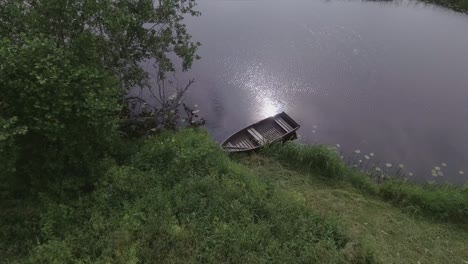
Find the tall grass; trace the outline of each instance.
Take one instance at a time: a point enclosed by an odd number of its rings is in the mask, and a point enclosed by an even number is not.
[[[310,172],[318,172],[323,176],[331,178],[343,178],[345,170],[345,165],[342,163],[334,149],[324,145],[319,145],[311,146],[300,144],[293,142],[288,142],[284,144],[275,144],[263,149],[262,153],[268,156],[276,159],[291,166]]]
[[[452,220],[458,222],[464,222],[468,217],[468,189],[449,185],[422,185],[394,180],[389,180],[380,186],[380,196],[389,201],[419,210],[426,214],[433,217]]]
[[[277,189],[271,184],[249,174],[248,169],[231,161],[206,133],[195,130],[184,130],[178,133],[166,133],[142,142],[136,152],[128,159],[120,159],[121,164],[106,160],[108,168],[96,184],[93,192],[68,199],[49,197],[45,194],[37,202],[38,213],[31,220],[35,224],[16,226],[13,221],[4,222],[5,207],[0,209],[0,242],[2,258],[9,263],[19,262],[40,263],[197,263],[375,263],[372,253],[350,239],[336,222],[321,217],[306,207],[303,197]],[[26,246],[25,250],[20,251],[8,250],[6,240],[9,245]],[[5,232],[13,228],[24,231],[18,234]]]
[[[468,12],[468,0],[423,0],[424,2],[436,4],[443,6],[462,12]]]
[[[284,144],[277,144],[264,150],[262,154],[275,159],[292,168],[308,172],[313,175],[323,176],[327,179],[340,179],[348,182],[365,193],[378,196],[393,203],[423,214],[432,218],[448,220],[459,223],[464,223],[468,217],[468,188],[464,187],[448,185],[426,184],[422,185],[420,184],[403,181],[397,178],[388,178],[383,181],[376,182],[374,176],[354,169],[346,166],[339,158],[335,150],[326,146],[316,145],[312,146],[295,143],[288,143]]]

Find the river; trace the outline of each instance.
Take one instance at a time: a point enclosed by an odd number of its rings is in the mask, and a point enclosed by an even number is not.
[[[300,141],[310,144],[341,145],[340,150],[350,156],[358,149],[364,161],[364,154],[374,153],[372,160],[380,166],[404,164],[406,173],[413,173],[413,180],[459,183],[468,181],[468,16],[445,8],[412,1],[383,2],[343,1],[246,1],[199,1],[197,9],[202,12],[202,16],[186,20],[189,31],[202,45],[198,54],[203,58],[196,62],[187,75],[197,79],[187,98],[191,105],[196,104],[207,121],[207,127],[217,141],[221,141],[244,126],[284,110],[303,126],[299,129]],[[432,176],[434,167],[443,172],[443,176]]]

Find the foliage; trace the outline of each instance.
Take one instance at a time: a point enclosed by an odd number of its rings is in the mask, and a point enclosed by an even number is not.
[[[319,171],[323,176],[331,178],[342,178],[343,176],[345,167],[334,150],[327,146],[321,145],[311,146],[290,142],[283,144],[275,144],[264,149],[263,152],[266,156],[272,157],[296,168],[299,168],[306,171]]]
[[[172,59],[179,59],[183,70],[188,69],[197,57],[195,53],[200,43],[192,42],[183,21],[185,15],[200,15],[194,10],[195,0],[119,0],[115,1],[85,0],[5,0],[0,2],[0,63],[0,126],[0,164],[2,184],[8,181],[25,188],[35,181],[45,186],[48,179],[68,176],[92,178],[95,161],[109,153],[109,149],[115,147],[116,122],[119,114],[125,118],[127,102],[124,97],[130,88],[150,88],[150,78],[146,70],[157,72],[158,85],[163,84],[159,119],[151,119],[157,123],[148,130],[160,131],[158,126],[162,121],[164,129],[173,128],[178,115],[168,116],[170,112],[181,105],[186,88],[177,90],[177,100],[168,100],[164,86],[166,82],[165,75],[177,68]],[[152,69],[143,69],[142,62],[150,63]],[[68,185],[82,185],[79,181]]]
[[[188,69],[197,57],[195,53],[199,43],[190,42],[191,37],[188,33],[185,26],[182,22],[185,14],[198,15],[194,8],[195,0],[119,0],[115,1],[83,0],[5,0],[0,2],[0,35],[15,41],[21,41],[24,33],[29,37],[41,35],[50,39],[59,46],[72,50],[83,58],[96,60],[106,68],[111,70],[123,83],[126,89],[145,85],[148,76],[139,64],[146,60],[153,60],[153,65],[160,74],[174,70],[174,66],[169,57],[172,53],[182,59],[183,69]]]
[[[88,169],[96,159],[102,157],[114,139],[116,123],[116,115],[119,109],[118,100],[120,93],[119,83],[107,72],[94,65],[81,64],[75,55],[46,39],[34,38],[19,45],[6,39],[0,42],[0,114],[1,121],[7,123],[2,126],[0,148],[2,162],[10,155],[15,158],[9,161],[10,167],[1,173],[15,172],[20,177],[24,177],[18,185],[23,186],[29,182],[26,178],[32,177],[33,181],[41,181],[48,177],[59,176],[77,176],[90,174]]]
[[[76,199],[60,199],[49,196],[42,197],[40,215],[37,226],[41,227],[35,237],[29,237],[23,244],[30,246],[29,251],[21,251],[16,255],[8,255],[11,251],[0,251],[8,262],[49,263],[53,262],[142,263],[154,262],[177,263],[373,263],[372,252],[365,251],[338,227],[335,222],[319,216],[304,205],[304,200],[293,193],[281,191],[268,182],[251,175],[245,167],[232,162],[210,138],[207,133],[196,130],[184,130],[178,133],[167,132],[144,141],[139,149],[126,164],[108,163],[108,170],[99,180],[95,191]],[[21,234],[17,237],[10,233],[10,237],[2,237],[0,241],[17,241]],[[2,216],[0,230],[15,227],[13,223],[4,224]],[[37,243],[28,243],[37,238]]]

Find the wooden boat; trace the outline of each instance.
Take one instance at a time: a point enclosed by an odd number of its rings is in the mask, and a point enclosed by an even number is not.
[[[294,121],[291,117],[284,112],[282,112],[274,116],[264,119],[241,130],[234,134],[224,141],[221,145],[227,152],[248,152],[256,150],[262,147],[262,146],[276,142],[290,140],[296,138],[296,131],[299,129],[300,125]]]

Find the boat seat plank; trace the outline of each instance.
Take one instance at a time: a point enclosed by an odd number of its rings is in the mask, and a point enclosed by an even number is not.
[[[252,147],[250,143],[247,139],[244,139],[242,140],[245,145],[247,145],[247,147],[251,148]]]
[[[283,128],[286,132],[292,131],[293,129],[290,125],[285,122],[281,117],[278,117],[274,119],[278,125]]]
[[[247,130],[249,134],[253,136],[256,141],[260,144],[263,144],[267,142],[265,141],[267,141],[263,135],[254,128],[251,128]]]
[[[248,148],[242,140],[237,144],[243,148]]]
[[[279,120],[287,127],[291,130],[295,129],[285,120],[281,117],[278,117]]]
[[[281,122],[276,119],[275,118],[275,122],[286,132],[288,132],[287,126],[286,128]]]
[[[288,132],[293,130],[294,128],[287,122],[282,118],[280,117],[278,117],[278,120],[282,122],[280,123],[282,123],[288,128]]]

